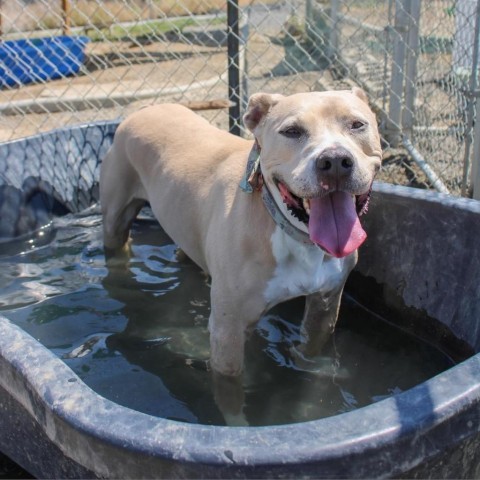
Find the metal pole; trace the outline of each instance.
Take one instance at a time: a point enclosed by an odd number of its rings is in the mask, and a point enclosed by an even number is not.
[[[312,35],[312,31],[314,23],[313,18],[313,8],[312,1],[314,0],[306,0],[305,5],[305,25],[306,37],[309,41],[313,41],[315,39]]]
[[[330,9],[330,14],[332,25],[330,32],[330,40],[328,50],[328,55],[329,59],[335,62],[338,56],[339,40],[339,18],[340,6],[338,0],[331,0]]]
[[[384,64],[383,75],[383,93],[382,108],[383,112],[387,112],[388,90],[388,57],[390,53],[392,24],[392,16],[393,0],[388,0],[388,26],[384,29],[385,35]],[[382,127],[386,126],[384,118],[382,121]]]
[[[241,89],[242,100],[240,104],[240,116],[245,112],[248,103],[249,95],[249,89],[248,82],[249,78],[248,65],[247,44],[249,36],[250,16],[250,8],[247,7],[241,17],[240,24],[240,58],[239,56],[240,61]]]
[[[472,169],[471,174],[472,196],[475,200],[480,200],[480,120],[479,122],[480,114],[480,109],[478,109],[478,99],[477,97],[476,106],[476,118],[474,134],[473,153]]]
[[[448,189],[441,180],[435,172],[433,171],[424,158],[413,145],[410,140],[406,137],[402,138],[402,143],[411,156],[415,162],[422,170],[427,177],[433,187],[438,191],[445,194],[449,194],[450,193]]]
[[[71,24],[70,9],[70,0],[63,0],[61,1],[62,7],[62,17],[63,21],[62,30],[64,35],[69,35],[70,33]]]
[[[414,105],[416,92],[417,63],[419,44],[419,31],[420,13],[421,1],[411,1],[409,7],[408,18],[409,22],[408,31],[408,45],[406,57],[407,58],[405,71],[406,75],[405,82],[405,99],[402,120],[402,134],[411,135],[414,121]]]
[[[474,122],[475,110],[477,113],[477,124],[478,122],[478,102],[475,93],[477,86],[477,79],[479,59],[479,35],[480,23],[479,19],[480,11],[480,0],[478,0],[476,8],[475,25],[472,65],[469,85],[469,90],[467,93],[468,106],[467,113],[467,129],[465,137],[465,148],[464,163],[462,185],[462,196],[467,196],[469,171],[470,169],[470,158],[472,142],[478,143],[480,139],[476,137],[472,139]],[[478,146],[474,145],[474,155],[479,148]],[[474,156],[474,161],[477,163],[479,162],[478,158]],[[473,185],[473,177],[472,180],[472,188],[476,188]],[[477,168],[471,170],[473,175],[473,170],[477,171]],[[479,188],[477,183],[477,195]]]
[[[390,98],[389,115],[387,129],[387,139],[392,146],[396,146],[400,143],[401,135],[402,109],[405,71],[404,71],[406,52],[406,40],[408,24],[407,12],[409,11],[410,0],[395,0],[395,22],[393,30],[394,36],[394,41],[390,88]]]
[[[228,75],[228,95],[231,105],[229,108],[229,127],[230,133],[237,135],[241,134],[240,125],[241,104],[240,82],[239,49],[240,45],[239,26],[239,11],[238,0],[227,0],[227,21],[228,27],[227,31]]]

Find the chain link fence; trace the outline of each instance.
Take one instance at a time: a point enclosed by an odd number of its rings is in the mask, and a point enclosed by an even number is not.
[[[268,0],[264,2],[241,0],[186,0],[0,0],[0,28],[3,41],[0,46],[0,142],[75,124],[118,119],[146,104],[173,101],[183,103],[197,110],[218,126],[243,134],[240,119],[250,93],[261,91],[271,91],[289,94],[301,91],[350,88],[356,85],[365,89],[378,116],[384,141],[385,157],[381,180],[480,198],[480,133],[475,135],[475,103],[477,88],[479,2],[474,0]],[[25,59],[7,49],[27,38],[35,45],[42,40],[63,35],[84,40],[81,53],[72,60],[72,52],[61,46],[57,52],[39,53],[37,46],[32,59]],[[43,61],[55,70],[57,64],[77,62],[76,69],[53,76],[35,74]],[[13,74],[10,62],[21,62],[31,78],[24,79]],[[2,76],[13,77],[8,83]]]

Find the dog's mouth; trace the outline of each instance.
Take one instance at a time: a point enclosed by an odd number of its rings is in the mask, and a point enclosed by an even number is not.
[[[344,191],[333,191],[319,197],[307,198],[302,198],[296,195],[282,181],[275,181],[276,186],[287,209],[294,218],[306,225],[311,241],[319,246],[329,254],[338,258],[345,257],[357,249],[365,240],[366,234],[360,223],[359,216],[367,212],[370,195],[370,191],[362,195],[356,196]]]

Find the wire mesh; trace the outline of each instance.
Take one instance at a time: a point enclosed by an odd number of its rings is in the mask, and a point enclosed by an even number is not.
[[[227,3],[223,0],[5,0],[0,5],[2,43],[61,36],[86,37],[85,55],[77,72],[62,74],[58,77],[2,85],[0,92],[0,142],[75,124],[118,119],[148,103],[179,102],[201,110],[201,114],[220,127],[228,129],[231,100],[239,106],[233,122],[240,128],[240,117],[250,94],[259,91],[272,91],[288,94],[304,91],[361,87],[365,89],[378,116],[385,145],[384,167],[380,178],[390,182],[468,195],[472,193],[478,161],[473,154],[479,149],[474,135],[477,61],[474,46],[478,43],[477,0],[276,0],[255,1],[240,0],[238,31],[227,28]],[[229,68],[233,64],[238,68],[240,81],[237,100],[229,94]],[[231,50],[232,32],[237,38],[240,50],[236,56]],[[54,63],[62,62],[71,53],[64,51]],[[39,62],[32,60],[26,67],[35,68]],[[7,64],[0,51],[0,67]]]

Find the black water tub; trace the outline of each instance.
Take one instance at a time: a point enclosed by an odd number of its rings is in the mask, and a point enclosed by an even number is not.
[[[364,220],[369,237],[361,250],[360,262],[348,285],[369,308],[388,311],[388,317],[436,344],[456,338],[449,351],[470,347],[474,355],[445,372],[405,392],[354,411],[311,422],[271,427],[224,427],[193,425],[154,417],[118,405],[94,393],[60,359],[4,317],[0,317],[0,450],[33,474],[41,478],[104,477],[114,478],[237,477],[428,477],[441,478],[480,477],[480,434],[480,265],[480,203],[424,191],[378,184],[374,190],[370,211]],[[98,164],[111,142],[116,123],[101,123],[65,130],[0,145],[0,236],[2,240],[42,231],[51,214],[81,210],[97,200]],[[37,208],[47,202],[51,208]]]

